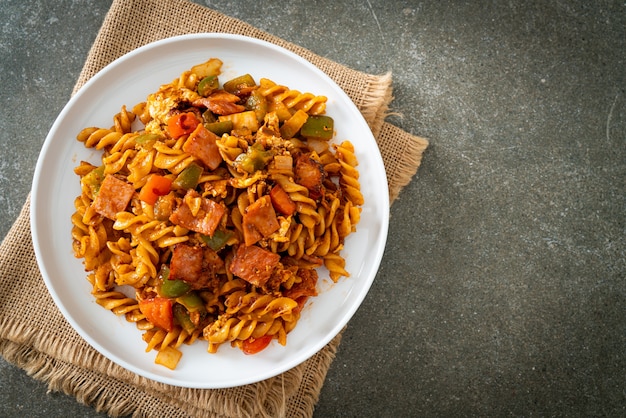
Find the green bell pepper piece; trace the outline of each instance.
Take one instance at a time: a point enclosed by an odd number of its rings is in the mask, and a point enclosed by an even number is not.
[[[94,169],[83,177],[82,182],[89,188],[94,198],[97,195],[99,191],[105,176],[104,172],[105,168],[104,165]]]
[[[173,313],[174,317],[178,323],[182,326],[184,330],[190,333],[195,330],[195,326],[191,320],[189,315],[185,307],[179,304],[174,304],[173,309]]]
[[[190,285],[182,280],[169,280],[170,272],[169,265],[163,264],[160,269],[158,277],[160,284],[158,288],[158,292],[160,296],[174,299],[183,295],[187,293],[191,289]]]
[[[262,145],[258,143],[255,143],[248,148],[247,152],[239,155],[234,162],[236,166],[251,174],[262,169],[270,162],[273,157],[273,153],[269,150],[265,150]]]
[[[213,113],[209,110],[206,110],[206,111],[202,113],[202,117],[203,123],[207,124],[209,123],[213,123],[217,121],[217,119]]]
[[[300,130],[301,135],[308,138],[315,138],[327,140],[332,139],[334,132],[334,122],[331,117],[323,115],[314,115],[309,117]]]
[[[268,105],[266,97],[261,94],[258,90],[254,90],[250,95],[246,101],[245,106],[246,110],[253,110],[257,117],[259,124],[263,123],[266,113],[267,113]]]
[[[227,241],[231,238],[233,234],[232,232],[218,229],[214,232],[213,236],[201,235],[202,240],[214,251],[218,251],[225,247]]]
[[[197,90],[201,96],[206,97],[219,88],[219,81],[217,76],[213,75],[209,75],[201,80],[198,85]]]
[[[160,290],[161,295],[168,298],[177,298],[182,296],[188,292],[192,288],[189,284],[182,280],[175,280],[165,279],[161,285]]]
[[[172,183],[172,188],[183,189],[191,189],[195,188],[198,184],[201,175],[203,170],[198,164],[192,163],[181,172]]]
[[[217,121],[210,123],[205,123],[204,125],[206,129],[221,137],[225,133],[230,133],[233,129],[233,122],[230,120],[226,120],[222,121]]]
[[[196,292],[190,292],[177,298],[176,301],[182,305],[190,312],[194,312],[204,310],[204,302]]]
[[[250,74],[244,74],[226,82],[225,82],[223,86],[224,90],[232,94],[238,94],[243,87],[253,87],[257,84]]]

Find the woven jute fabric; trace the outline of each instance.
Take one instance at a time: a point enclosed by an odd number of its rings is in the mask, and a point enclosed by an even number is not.
[[[312,415],[327,373],[340,343],[341,333],[310,359],[281,375],[253,384],[233,388],[212,390],[175,387],[145,379],[111,362],[92,348],[72,329],[50,297],[40,274],[34,254],[29,221],[30,199],[26,200],[20,214],[0,246],[0,353],[8,361],[22,368],[35,378],[47,383],[51,390],[62,391],[75,397],[79,401],[112,415],[187,417],[274,417],[281,416],[306,417]],[[392,202],[417,171],[428,142],[384,121],[392,97],[391,74],[370,75],[347,68],[233,18],[185,0],[115,0],[107,14],[73,91],[78,91],[91,77],[115,59],[147,43],[176,35],[205,32],[240,34],[268,41],[292,51],[310,61],[331,77],[351,98],[364,116],[375,136],[383,157]]]

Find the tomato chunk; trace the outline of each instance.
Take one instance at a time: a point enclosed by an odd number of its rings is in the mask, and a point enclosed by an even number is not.
[[[154,325],[169,332],[173,330],[174,326],[174,322],[172,308],[172,302],[170,299],[159,297],[147,299],[139,301],[139,310],[145,315],[147,320]]]
[[[261,337],[257,338],[251,337],[243,341],[242,350],[244,353],[249,355],[258,353],[267,347],[271,341],[273,337],[270,335],[265,335]]]
[[[171,189],[172,180],[163,176],[156,174],[151,174],[146,183],[142,188],[139,193],[139,199],[151,205],[155,204],[159,196],[163,196],[168,194]]]
[[[168,121],[168,129],[169,133],[172,138],[178,138],[183,135],[192,133],[200,123],[200,122],[193,112],[187,112],[186,113],[182,113],[171,116]]]

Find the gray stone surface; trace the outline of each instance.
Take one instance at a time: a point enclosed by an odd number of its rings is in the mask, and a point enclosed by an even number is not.
[[[625,378],[626,374],[626,196],[626,4],[622,1],[515,2],[419,1],[312,2],[218,1],[199,2],[349,66],[370,73],[393,71],[395,94],[392,123],[432,141],[420,170],[392,207],[388,245],[379,274],[364,303],[349,324],[317,405],[315,417],[414,416],[626,416]],[[0,133],[0,233],[6,234],[28,194],[39,150],[50,126],[66,102],[111,1],[4,1],[0,10]],[[73,398],[53,392],[15,367],[0,360],[0,416],[58,417],[65,416],[100,416],[94,409],[80,404]]]

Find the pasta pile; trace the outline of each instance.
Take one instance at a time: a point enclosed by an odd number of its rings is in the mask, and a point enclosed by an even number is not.
[[[96,302],[117,315],[123,315],[141,331],[148,350],[157,350],[156,363],[174,369],[182,356],[179,346],[205,340],[210,354],[226,342],[248,354],[258,353],[274,339],[285,346],[287,334],[295,327],[307,298],[317,296],[318,267],[325,266],[333,282],[348,274],[341,254],[346,236],[355,231],[363,202],[354,148],[350,142],[333,143],[334,121],[325,115],[326,97],[296,91],[264,78],[257,82],[248,74],[220,83],[222,61],[212,58],[189,69],[129,110],[123,105],[110,128],[89,127],[76,136],[87,147],[103,151],[99,166],[83,161],[73,170],[80,177],[81,193],[75,200],[72,234],[74,255],[82,259]]]

